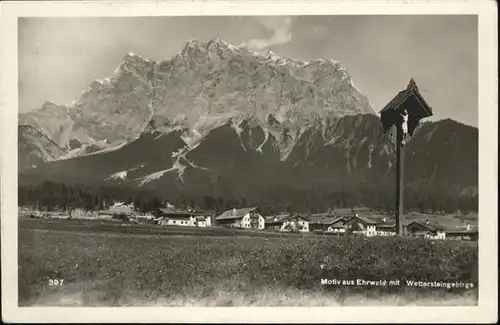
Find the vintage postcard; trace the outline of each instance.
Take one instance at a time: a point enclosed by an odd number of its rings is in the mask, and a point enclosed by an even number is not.
[[[479,1],[313,1],[301,2],[229,1],[1,2],[1,152],[2,316],[4,322],[347,322],[495,322],[497,313],[497,39],[496,2]]]

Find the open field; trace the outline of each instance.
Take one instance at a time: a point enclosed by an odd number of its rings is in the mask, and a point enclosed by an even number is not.
[[[433,241],[392,237],[380,238],[350,237],[327,237],[311,235],[282,236],[277,234],[254,234],[250,236],[240,236],[237,230],[186,229],[178,227],[161,228],[145,225],[122,227],[113,222],[65,220],[19,220],[19,302],[20,306],[41,305],[100,306],[329,306],[346,305],[477,305],[477,242]],[[405,280],[413,280],[473,283],[473,289],[453,289],[410,287]],[[321,285],[323,278],[345,280],[400,280],[399,285],[385,286]],[[49,279],[63,279],[63,285],[52,286],[48,285]],[[193,234],[194,230],[206,232]]]
[[[152,224],[134,224],[126,223],[126,226],[122,226],[123,222],[119,221],[96,219],[72,219],[68,220],[60,219],[29,219],[19,218],[19,229],[33,229],[62,230],[72,232],[101,233],[105,232],[125,234],[134,234],[155,235],[170,236],[174,235],[195,236],[210,236],[267,237],[302,236],[313,236],[316,234],[310,233],[293,233],[273,232],[265,230],[254,230],[249,229],[245,230],[236,228],[222,228],[218,227],[208,228],[204,228],[181,226],[159,226]]]

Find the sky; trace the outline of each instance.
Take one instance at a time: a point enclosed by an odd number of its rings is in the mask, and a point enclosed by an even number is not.
[[[110,76],[128,52],[135,52],[150,60],[166,60],[178,53],[189,39],[196,38],[202,40],[220,38],[234,45],[245,45],[256,51],[270,49],[278,55],[294,59],[308,61],[321,58],[330,58],[341,62],[347,69],[356,87],[367,96],[375,111],[379,111],[414,78],[424,98],[433,109],[433,120],[448,118],[477,127],[478,123],[478,49],[477,16],[399,15],[388,16],[372,15],[327,15],[321,16],[235,16],[80,18],[22,18],[18,20],[19,34],[19,111],[24,112],[40,108],[46,100],[62,104],[71,102],[94,80]]]

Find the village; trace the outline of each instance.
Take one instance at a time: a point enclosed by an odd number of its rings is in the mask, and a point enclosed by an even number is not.
[[[395,218],[383,212],[373,210],[369,208],[335,208],[323,213],[296,213],[286,212],[275,215],[263,215],[258,207],[234,208],[219,214],[213,211],[196,210],[190,207],[183,209],[177,208],[166,201],[161,208],[145,213],[136,208],[133,203],[115,202],[105,210],[87,211],[80,209],[75,209],[69,212],[62,211],[41,213],[37,211],[24,210],[20,209],[20,213],[30,218],[87,219],[95,219],[120,221],[122,226],[130,226],[134,224],[149,224],[159,227],[167,226],[213,228],[235,228],[245,230],[281,232],[340,236],[359,235],[370,237],[379,236],[396,236],[396,225]],[[468,223],[454,227],[442,225],[436,221],[422,220],[414,220],[411,213],[407,222],[404,223],[404,232],[406,236],[415,237],[421,237],[434,240],[478,240],[478,228]]]

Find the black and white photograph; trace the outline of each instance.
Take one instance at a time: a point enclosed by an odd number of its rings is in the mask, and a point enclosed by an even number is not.
[[[231,307],[236,315],[239,307],[338,307],[336,313],[342,313],[342,307],[480,307],[480,290],[495,290],[483,297],[496,297],[496,278],[480,278],[480,266],[496,267],[496,193],[497,165],[496,137],[497,127],[495,80],[480,77],[480,28],[483,17],[471,10],[452,13],[399,13],[287,12],[284,3],[274,4],[284,10],[227,13],[159,14],[149,2],[150,15],[123,9],[124,15],[80,13],[16,16],[12,48],[18,56],[10,64],[3,55],[2,67],[13,64],[16,74],[2,77],[2,96],[8,93],[15,107],[2,102],[2,126],[9,124],[12,131],[2,130],[2,265],[18,278],[13,283],[3,270],[2,284],[12,282],[16,308],[65,307],[118,307],[117,316],[128,307]],[[493,2],[477,1],[479,8],[496,11]],[[7,218],[14,228],[7,243]],[[480,98],[486,90],[494,92],[484,102]],[[479,190],[483,178],[488,180],[486,191]],[[122,8],[118,1],[107,12]],[[479,260],[482,254],[491,254],[488,261]],[[306,308],[300,320],[308,320]],[[13,248],[7,263],[6,250]]]

